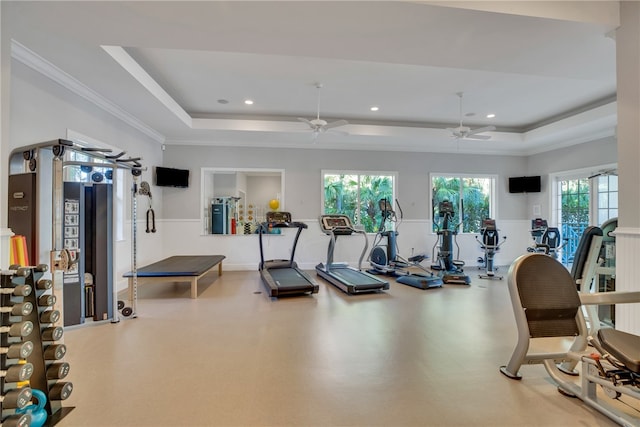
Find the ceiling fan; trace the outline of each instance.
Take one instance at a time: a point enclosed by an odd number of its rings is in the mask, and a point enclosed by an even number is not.
[[[447,128],[447,130],[451,132],[453,138],[457,140],[464,139],[483,140],[487,140],[492,137],[488,135],[480,135],[481,133],[496,130],[495,126],[491,125],[473,129],[463,125],[463,107],[462,109],[463,92],[457,92],[456,94],[459,98],[459,126],[456,128]]]
[[[307,124],[310,128],[312,130],[314,139],[321,133],[349,124],[346,120],[339,120],[331,122],[328,122],[320,118],[320,89],[324,86],[320,83],[316,83],[315,85],[318,90],[317,107],[317,114],[315,119],[309,120],[305,118],[298,118],[298,120],[303,122]],[[340,131],[340,133],[346,134],[348,133]]]

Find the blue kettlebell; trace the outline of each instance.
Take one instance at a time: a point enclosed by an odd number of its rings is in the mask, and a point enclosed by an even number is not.
[[[22,408],[16,409],[15,413],[27,414],[31,414],[31,420],[30,427],[42,427],[45,423],[47,419],[47,413],[44,407],[46,403],[47,399],[45,394],[40,390],[36,389],[32,389],[32,393],[33,397],[37,400],[37,404],[31,404],[26,406]]]

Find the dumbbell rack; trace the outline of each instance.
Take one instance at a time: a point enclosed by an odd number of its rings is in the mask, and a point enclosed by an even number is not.
[[[26,406],[31,400],[31,389],[41,390],[47,397],[45,408],[48,417],[45,425],[52,426],[56,424],[71,411],[74,407],[62,407],[62,401],[69,397],[73,389],[72,382],[62,381],[69,373],[69,364],[62,361],[67,348],[59,342],[63,334],[63,328],[55,325],[60,319],[60,312],[53,309],[55,297],[52,292],[52,281],[42,278],[48,268],[45,264],[34,267],[11,266],[9,271],[2,271],[0,279],[0,305],[3,309],[0,315],[0,327],[14,327],[13,331],[0,334],[0,347],[9,350],[2,353],[0,359],[0,369],[6,371],[12,366],[24,363],[31,369],[30,376],[24,375],[30,384],[5,381],[5,376],[0,377],[0,393],[2,397],[0,404],[0,419],[3,427],[26,426],[30,425],[30,418],[16,414],[16,409]],[[25,309],[17,316],[6,308],[22,303],[22,308],[31,303],[32,310]],[[6,396],[17,396],[21,398],[8,400]],[[20,351],[15,350],[20,346]]]

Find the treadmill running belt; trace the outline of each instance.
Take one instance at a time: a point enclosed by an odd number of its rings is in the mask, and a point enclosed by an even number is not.
[[[284,268],[280,269],[270,269],[269,272],[273,278],[273,279],[279,288],[296,289],[301,289],[301,290],[309,288],[310,285],[308,281],[297,269],[293,268]]]

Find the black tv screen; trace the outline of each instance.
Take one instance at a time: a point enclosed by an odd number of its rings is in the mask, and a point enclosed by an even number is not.
[[[155,170],[156,186],[174,187],[187,188],[189,183],[189,170],[178,169],[162,167],[156,167]]]
[[[532,193],[541,191],[541,176],[529,176],[527,177],[513,177],[509,178],[509,193]]]

